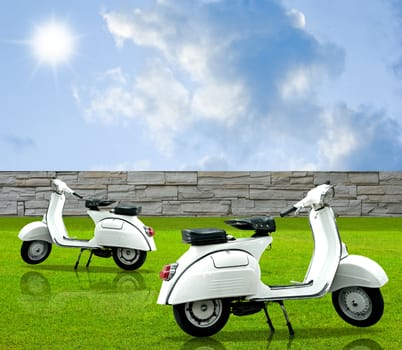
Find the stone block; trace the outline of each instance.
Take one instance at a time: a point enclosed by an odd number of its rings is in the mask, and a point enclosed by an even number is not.
[[[205,199],[211,199],[215,197],[214,188],[216,187],[206,186],[179,186],[178,191],[178,200],[189,200],[194,199],[192,200]]]
[[[197,185],[197,172],[166,172],[165,175],[165,183],[168,185]]]
[[[39,178],[50,179],[56,177],[56,172],[52,171],[21,171],[19,172],[15,172],[16,176],[16,179],[20,180],[34,178]]]
[[[142,171],[138,172],[128,172],[127,177],[127,184],[144,185],[164,185],[165,183],[165,174],[164,172],[156,171]]]
[[[397,184],[401,185],[402,183],[402,172],[380,172],[379,175],[379,183],[382,184],[386,185],[393,184]]]
[[[291,172],[273,172],[271,176],[271,184],[275,186],[282,185],[290,185],[292,174]]]
[[[81,184],[102,184],[106,185],[109,184],[121,184],[127,182],[127,172],[99,171],[88,171],[84,172],[79,172],[78,177],[78,182]]]
[[[358,185],[364,185],[362,184],[369,185],[378,185],[379,183],[379,173],[377,172],[351,172],[350,171],[349,176],[350,183]]]
[[[0,187],[3,186],[16,186],[16,178],[15,173],[9,172],[0,172]]]
[[[177,200],[178,196],[178,188],[175,186],[147,186],[146,188],[142,190],[136,189],[136,198],[139,200],[147,200],[151,201],[160,200]]]
[[[314,177],[312,174],[304,173],[295,173],[290,179],[290,185],[304,185],[309,188],[312,188],[314,185]]]
[[[107,188],[108,197],[109,199],[118,201],[122,200],[131,201],[135,202],[137,200],[135,190],[135,186],[133,185],[109,185]]]
[[[336,215],[343,216],[361,216],[362,214],[362,203],[361,201],[357,199],[358,200],[347,200],[333,201],[332,206],[333,209]]]
[[[148,215],[149,216],[158,216],[162,214],[162,201],[157,201],[151,202],[153,201],[150,201],[146,202],[141,202],[135,203],[142,207],[142,209],[139,215],[140,216]]]
[[[0,187],[0,200],[28,200],[35,199],[36,194],[34,188],[26,188],[12,187],[6,186],[8,187]]]
[[[250,188],[250,199],[277,200],[286,200],[296,202],[303,198],[305,191],[301,190],[295,190],[289,187],[289,189],[278,189],[274,188],[268,189],[262,189]]]
[[[380,185],[376,186],[372,185],[366,185],[362,186],[361,185],[357,186],[357,195],[361,196],[364,195],[383,195],[385,194],[385,190],[384,186]]]
[[[25,203],[22,201],[17,201],[17,215],[20,216],[24,216],[25,212]]]
[[[260,184],[270,184],[271,180],[271,173],[267,172],[210,172],[198,172],[198,185],[210,185],[237,184],[241,185]]]
[[[163,201],[163,215],[178,216],[226,216],[231,215],[231,201],[218,201],[207,200],[203,201],[187,201],[177,202]]]
[[[15,201],[0,200],[0,215],[17,215],[17,202]]]
[[[344,185],[340,184],[335,186],[335,199],[356,199],[357,195],[357,186],[355,185]]]
[[[16,182],[16,186],[19,187],[47,187],[51,186],[51,178],[41,178],[31,177],[33,178],[17,179]]]
[[[332,185],[339,185],[341,184],[346,185],[350,185],[351,183],[347,172],[317,172],[315,173],[314,174],[314,185],[320,185],[325,183],[329,180]]]

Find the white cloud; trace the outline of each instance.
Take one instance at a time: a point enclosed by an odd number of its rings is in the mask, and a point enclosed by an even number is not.
[[[136,45],[144,46],[155,47],[166,53],[168,50],[167,39],[175,34],[175,28],[172,22],[166,22],[162,16],[156,12],[142,10],[137,8],[131,14],[112,12],[102,14],[109,30],[114,37],[117,47],[123,47],[125,40],[132,40]]]
[[[324,163],[328,164],[329,168],[334,169],[342,167],[342,161],[349,156],[359,148],[359,141],[358,134],[360,131],[355,129],[355,125],[349,123],[353,122],[350,117],[352,117],[344,110],[338,109],[334,111],[327,110],[323,112],[321,116],[324,124],[318,143],[320,154],[326,161]]]
[[[229,125],[233,123],[246,112],[248,100],[247,96],[246,89],[241,83],[232,82],[232,84],[220,82],[211,82],[196,90],[192,102],[192,112],[197,115],[200,115],[207,119],[212,119],[227,122]]]
[[[288,73],[283,81],[279,85],[280,92],[282,99],[287,100],[305,98],[311,90],[311,84],[312,78],[310,70],[303,67],[296,68],[298,69],[293,69]]]
[[[336,101],[324,106],[317,101],[320,88],[342,73],[344,53],[339,47],[324,41],[320,41],[304,30],[306,23],[305,15],[296,9],[287,10],[275,1],[254,2],[162,0],[154,2],[143,9],[137,9],[129,13],[109,12],[102,15],[119,49],[130,43],[146,59],[142,69],[134,77],[127,66],[112,68],[106,71],[94,87],[85,93],[73,90],[73,95],[89,120],[140,127],[136,132],[147,133],[164,158],[170,155],[171,166],[178,169],[193,166],[198,169],[289,169],[312,170],[352,167],[362,148],[373,149],[380,143],[370,129],[378,127],[389,135],[389,129],[382,127],[371,113],[339,107]],[[368,122],[364,123],[359,120],[367,116]]]
[[[295,27],[300,29],[304,29],[306,25],[306,19],[304,14],[300,11],[296,9],[293,8],[289,10],[286,13],[289,17],[290,18],[292,23]]]

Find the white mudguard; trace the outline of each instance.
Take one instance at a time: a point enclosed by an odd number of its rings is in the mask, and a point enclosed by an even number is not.
[[[22,240],[23,241],[28,241],[39,240],[46,241],[50,243],[53,243],[48,227],[44,222],[40,221],[36,221],[28,224],[24,226],[21,230],[18,235],[18,238]]]
[[[366,257],[357,255],[350,255],[341,260],[330,289],[331,293],[332,292],[345,287],[354,286],[358,286],[372,288],[380,288],[388,282],[388,278],[385,272],[379,264],[372,260]]]
[[[253,256],[243,251],[231,250],[227,251],[219,251],[208,255],[197,261],[187,268],[180,270],[180,261],[175,277],[170,281],[164,281],[161,290],[158,300],[158,304],[179,304],[198,300],[237,297],[245,297],[255,294],[260,276],[260,269],[258,264]]]
[[[97,244],[106,247],[121,247],[141,250],[144,251],[156,251],[156,246],[153,237],[150,237],[146,234],[143,223],[135,217],[121,219],[118,217],[116,218],[106,218],[96,223],[95,232],[95,239]]]

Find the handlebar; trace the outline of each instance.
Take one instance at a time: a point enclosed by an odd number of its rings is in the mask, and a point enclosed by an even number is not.
[[[283,217],[297,210],[297,208],[293,206],[290,207],[290,208],[283,210],[285,211],[280,212],[280,217]]]
[[[85,198],[84,197],[75,192],[74,192],[71,194],[80,199],[81,199]]]

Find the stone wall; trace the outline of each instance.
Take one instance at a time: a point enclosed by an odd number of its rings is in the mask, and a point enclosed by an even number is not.
[[[336,196],[332,203],[336,213],[342,216],[402,216],[402,172],[307,172],[303,171],[281,172],[205,172],[199,171],[177,172],[148,171],[128,172],[51,172],[0,172],[0,216],[40,216],[45,213],[51,192],[50,179],[56,177],[62,179],[72,188],[85,197],[95,197],[135,203],[142,206],[142,215],[161,216],[235,216],[264,214],[277,215],[280,211],[301,199],[307,190],[328,180],[336,186]],[[84,202],[70,196],[66,202],[64,214],[69,215],[85,215]]]

